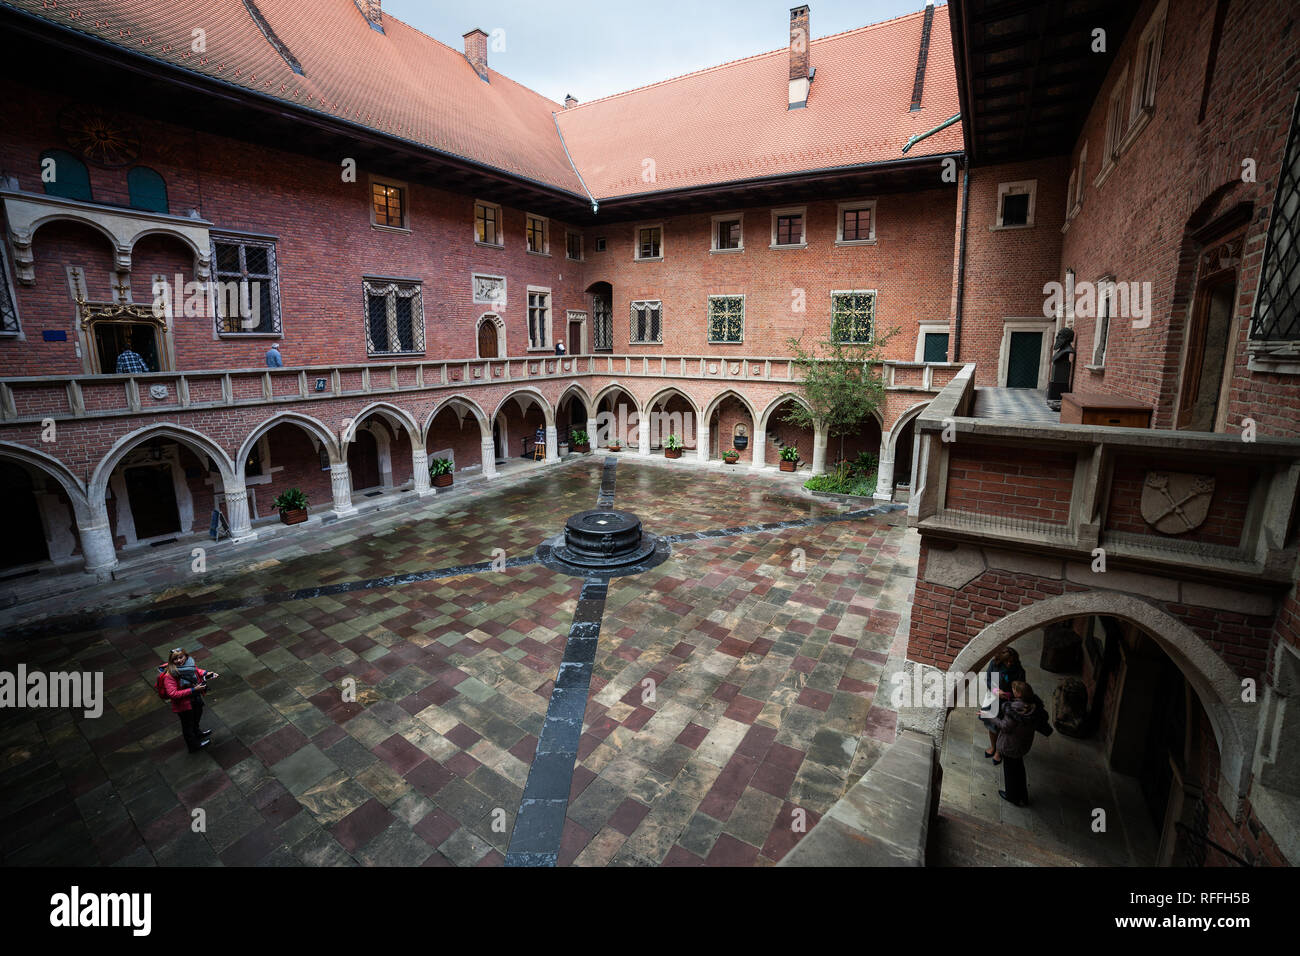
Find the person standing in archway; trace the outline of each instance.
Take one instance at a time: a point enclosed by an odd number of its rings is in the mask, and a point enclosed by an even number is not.
[[[999,797],[1017,806],[1026,806],[1028,802],[1027,779],[1023,760],[1030,750],[1043,705],[1027,682],[1019,680],[1012,683],[1012,699],[1004,705],[1000,716],[992,721],[998,729],[996,748],[1001,755],[1004,773],[1004,789],[999,791]]]
[[[988,709],[995,716],[999,714],[1004,704],[1012,698],[1012,686],[1015,681],[1025,681],[1026,674],[1015,649],[1008,645],[998,650],[990,661],[985,672],[985,682],[987,690],[998,697],[996,704]],[[993,717],[980,717],[981,721],[989,732],[990,746],[984,753],[985,757],[992,759],[995,765],[1000,764],[1002,759],[997,746],[998,733]]]

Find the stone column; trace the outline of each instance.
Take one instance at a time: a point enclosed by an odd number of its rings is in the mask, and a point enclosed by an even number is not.
[[[344,462],[332,462],[330,466],[331,485],[333,500],[333,510],[336,516],[341,517],[355,514],[356,510],[351,501],[352,485],[350,471],[345,460]]]
[[[236,543],[257,539],[257,534],[251,528],[250,514],[246,486],[241,480],[238,484],[232,483],[228,484],[224,493],[228,520],[232,541]]]
[[[753,442],[751,446],[752,457],[751,468],[756,469],[762,469],[766,464],[765,459],[768,440],[768,434],[764,431],[756,431],[753,437]]]
[[[545,463],[558,463],[559,459],[558,450],[558,434],[556,425],[547,425],[545,431]]]
[[[813,475],[825,474],[825,467],[828,438],[826,430],[822,427],[817,427],[814,432],[814,440],[812,470]]]
[[[490,479],[497,477],[498,473],[495,465],[495,443],[492,437],[486,437],[481,440],[481,449],[482,471],[485,477]]]
[[[651,453],[650,440],[650,420],[648,415],[642,415],[638,422],[638,454],[648,457]]]
[[[114,542],[106,507],[101,501],[97,506],[92,505],[91,515],[77,514],[77,524],[85,566],[85,571],[102,581],[108,579],[112,571],[118,564]]]
[[[428,468],[429,464],[427,452],[423,447],[413,446],[412,452],[414,489],[418,497],[424,497],[433,493],[433,488],[431,488]]]
[[[697,443],[697,457],[700,464],[707,464],[709,460],[709,453],[710,431],[708,427],[701,425],[696,429]]]
[[[876,500],[891,501],[893,493],[894,469],[893,449],[890,444],[891,432],[887,431],[882,433],[878,471],[878,480],[876,489],[873,496]]]

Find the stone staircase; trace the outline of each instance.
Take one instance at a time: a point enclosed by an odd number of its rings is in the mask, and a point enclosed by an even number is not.
[[[1020,827],[985,820],[952,808],[941,806],[926,862],[928,866],[970,867],[975,866],[1017,866],[1076,867],[1090,865],[1091,861],[1081,860],[1069,848],[1039,834],[1034,834]]]

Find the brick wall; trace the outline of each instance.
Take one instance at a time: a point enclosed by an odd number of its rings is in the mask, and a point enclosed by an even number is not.
[[[1064,525],[1068,521],[1075,468],[1075,456],[1069,453],[1035,452],[1029,456],[1022,450],[970,445],[958,442],[950,450],[945,509]]]

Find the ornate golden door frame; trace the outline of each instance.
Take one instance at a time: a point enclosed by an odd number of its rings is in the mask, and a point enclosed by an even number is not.
[[[96,330],[105,325],[146,325],[151,327],[155,338],[158,368],[153,371],[169,371],[175,369],[174,340],[172,330],[165,316],[155,315],[152,304],[88,302],[78,297],[79,333],[83,367],[88,374],[116,374],[116,367],[103,368],[100,361]]]

